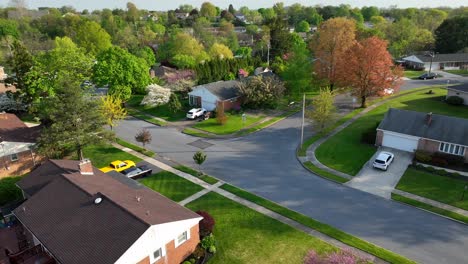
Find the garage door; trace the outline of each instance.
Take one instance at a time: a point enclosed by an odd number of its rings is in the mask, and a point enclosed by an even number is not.
[[[414,152],[415,149],[417,149],[418,143],[419,138],[409,138],[404,135],[391,133],[384,132],[384,135],[382,144],[383,146],[393,148],[410,152]]]

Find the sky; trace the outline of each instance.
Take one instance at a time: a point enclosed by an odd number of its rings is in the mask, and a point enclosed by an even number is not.
[[[272,1],[264,0],[211,0],[210,2],[222,8],[227,8],[231,2],[236,9],[242,6],[247,6],[250,8],[270,7],[277,2],[283,2],[286,6],[295,3],[300,3],[307,6],[322,5],[333,5],[348,4],[354,7],[370,6],[387,7],[394,5],[400,8],[415,7],[419,8],[424,7],[433,7],[448,6],[453,7],[468,6],[468,0],[379,0],[281,0]],[[189,4],[199,8],[203,2],[208,0],[118,0],[26,0],[29,8],[46,7],[60,7],[66,5],[70,5],[79,10],[87,9],[90,10],[108,8],[112,9],[117,8],[125,8],[127,2],[132,1],[139,9],[158,10],[168,10],[177,8],[180,4]],[[10,0],[0,0],[0,7],[6,7],[10,2]]]

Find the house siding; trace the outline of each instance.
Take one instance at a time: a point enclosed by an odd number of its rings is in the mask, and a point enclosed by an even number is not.
[[[17,153],[18,160],[14,161],[11,160],[11,154],[0,158],[1,166],[0,175],[0,179],[5,177],[22,175],[29,172],[34,168],[35,164],[39,164],[43,158],[36,155],[33,151],[32,154],[30,150]]]
[[[418,150],[421,150],[426,151],[430,153],[434,153],[439,152],[439,150],[440,142],[431,140],[429,139],[420,139],[418,145]],[[464,159],[468,164],[468,147],[464,147],[466,148],[465,151]]]
[[[464,100],[464,105],[468,105],[468,93],[461,92],[452,90],[449,89],[447,93],[447,97],[453,96],[457,96],[463,98]]]

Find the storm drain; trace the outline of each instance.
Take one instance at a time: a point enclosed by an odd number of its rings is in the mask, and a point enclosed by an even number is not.
[[[205,149],[209,147],[215,145],[213,144],[208,142],[200,139],[193,142],[187,144],[195,147],[196,147],[200,149]]]

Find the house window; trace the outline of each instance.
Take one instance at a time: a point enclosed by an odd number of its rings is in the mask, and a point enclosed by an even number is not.
[[[463,156],[465,153],[465,147],[459,145],[447,143],[440,143],[439,150],[441,152],[442,152],[455,155]]]
[[[177,245],[175,245],[176,247],[180,245],[186,241],[187,241],[189,237],[188,238],[188,233],[189,232],[185,231],[179,235],[176,239],[175,244]]]
[[[11,154],[10,159],[11,157],[11,161],[17,161],[19,159],[17,154],[15,153],[16,154]]]
[[[156,261],[162,257],[162,249],[160,248],[158,249],[157,250],[153,252],[153,260]]]

